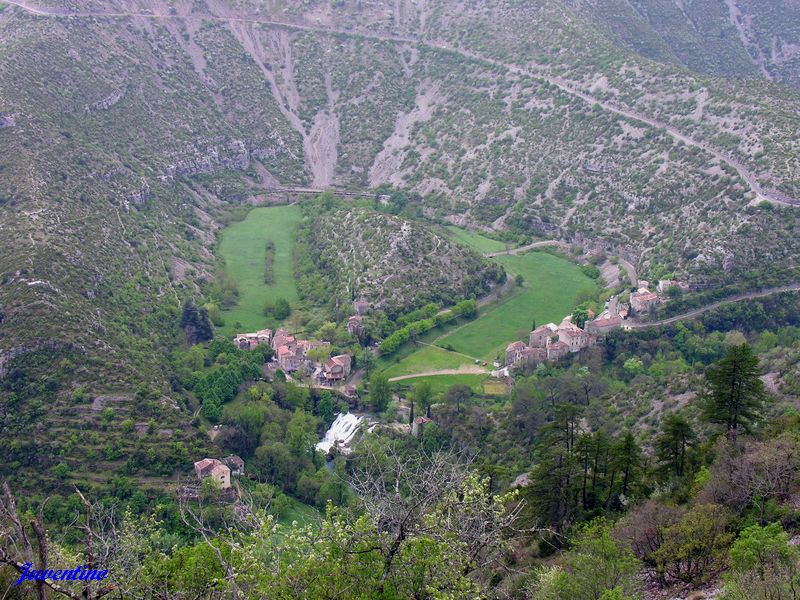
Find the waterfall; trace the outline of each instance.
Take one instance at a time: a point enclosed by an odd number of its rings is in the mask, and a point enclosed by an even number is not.
[[[352,439],[358,430],[360,424],[364,417],[356,415],[352,413],[341,413],[336,418],[320,442],[316,444],[316,449],[326,453],[337,443],[342,446],[346,446]]]

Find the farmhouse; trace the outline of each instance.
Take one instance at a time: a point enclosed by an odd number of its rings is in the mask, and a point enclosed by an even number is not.
[[[570,353],[570,349],[569,345],[562,341],[557,341],[548,345],[546,351],[548,360],[557,360],[564,357]]]
[[[341,381],[349,375],[351,370],[351,355],[338,355],[331,358],[323,364],[321,375],[321,379],[328,382]]]
[[[538,327],[530,333],[529,340],[529,346],[536,348],[544,348],[551,342],[554,337],[557,337],[557,327],[552,323]]]
[[[658,284],[656,290],[658,294],[662,295],[666,293],[670,288],[676,287],[683,292],[687,292],[690,290],[690,286],[686,282],[673,280],[661,280]]]
[[[582,329],[579,328],[571,323],[563,324],[558,329],[558,341],[565,344],[570,352],[574,353],[590,346],[591,336]]]
[[[354,315],[348,318],[347,327],[348,333],[356,337],[361,337],[364,331],[364,327],[362,317],[359,315]]]
[[[505,357],[505,365],[513,365],[519,363],[523,353],[527,347],[522,341],[517,341],[512,343],[506,348]]]
[[[357,317],[358,316],[362,316],[368,313],[371,307],[369,302],[364,299],[358,299],[353,302],[353,309]]]
[[[195,471],[198,479],[202,480],[209,477],[213,478],[219,482],[223,490],[230,488],[230,468],[217,459],[205,458],[194,463]]]
[[[519,362],[524,365],[531,366],[544,362],[547,358],[547,350],[544,348],[535,348],[527,347],[520,353]]]
[[[585,330],[592,335],[601,336],[607,335],[610,332],[621,327],[623,320],[620,316],[602,316],[599,318],[591,321],[587,321],[585,325]]]
[[[659,296],[655,293],[650,291],[646,288],[640,288],[639,290],[631,294],[630,300],[630,304],[633,311],[638,314],[646,313],[652,307],[660,302]]]
[[[279,328],[272,339],[271,344],[273,349],[277,354],[281,346],[289,346],[294,345],[295,341],[294,336],[289,335],[284,328]]]
[[[277,361],[280,368],[287,373],[293,372],[299,370],[304,361],[304,354],[301,348],[297,345],[293,343],[291,346],[285,345],[280,346],[277,351]],[[290,339],[294,342],[294,338]]]
[[[261,344],[270,344],[273,332],[269,329],[264,329],[251,333],[242,333],[234,336],[234,343],[238,349],[248,350],[252,349]]]

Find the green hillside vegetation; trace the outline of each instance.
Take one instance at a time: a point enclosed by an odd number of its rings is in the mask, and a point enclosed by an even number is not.
[[[106,561],[114,588],[83,581],[66,582],[70,598],[252,599],[256,598],[626,600],[682,597],[715,589],[723,599],[792,598],[800,588],[800,551],[788,542],[800,535],[800,294],[788,293],[728,304],[668,326],[614,331],[599,346],[492,381],[483,374],[424,375],[490,361],[535,325],[558,320],[601,292],[587,270],[555,254],[483,256],[532,239],[557,239],[586,254],[624,257],[652,284],[669,275],[693,288],[658,309],[667,316],[740,292],[797,281],[800,251],[800,14],[797,0],[401,0],[397,1],[259,0],[171,2],[144,0],[6,2],[0,2],[0,478],[11,488],[0,491],[0,585],[10,597],[54,600],[61,592],[40,581],[13,588],[22,563],[53,568]],[[318,388],[267,367],[271,348],[234,348],[229,334],[283,323],[354,357],[356,391]],[[234,454],[246,461],[237,501],[223,501],[211,478],[201,484],[199,501],[182,502],[195,460]],[[314,447],[340,411],[371,415],[349,452],[320,453]],[[411,436],[394,394],[433,420]],[[360,296],[372,305],[351,335],[345,324]],[[271,206],[279,198],[308,196],[308,189],[334,191],[292,206]],[[473,307],[443,324],[440,311],[461,302]],[[396,334],[390,356],[374,359],[371,350]],[[476,308],[489,291],[502,297]]]
[[[302,240],[299,253],[298,286],[306,302],[326,305],[333,311],[348,310],[353,300],[363,298],[390,316],[396,316],[431,303],[447,306],[455,305],[461,300],[480,297],[505,280],[505,273],[500,266],[450,240],[426,224],[362,207],[348,207],[326,210],[318,203],[308,207],[309,214],[298,233],[298,240]]]
[[[298,206],[258,207],[250,211],[244,220],[230,225],[221,232],[219,253],[224,262],[225,276],[235,284],[238,294],[236,306],[222,312],[226,323],[220,331],[226,335],[234,333],[234,324],[239,322],[245,331],[254,331],[276,323],[275,319],[266,319],[264,313],[265,305],[282,298],[295,306],[298,299],[293,270],[293,256],[295,227],[302,217]],[[266,245],[270,241],[275,247],[272,268],[274,283],[270,285],[265,284],[265,265]]]
[[[622,47],[575,7],[558,1],[505,3],[490,11],[439,0],[428,9],[410,4],[391,18],[371,5],[338,3],[329,24],[352,33],[325,29],[308,3],[287,0],[273,13],[248,2],[186,4],[163,18],[41,17],[9,5],[0,15],[2,101],[0,214],[6,233],[0,240],[0,300],[4,317],[0,353],[41,342],[77,345],[98,360],[106,380],[129,393],[141,379],[165,381],[158,363],[169,351],[170,340],[157,340],[153,319],[142,325],[141,306],[180,306],[183,295],[197,295],[195,284],[213,276],[215,234],[230,208],[263,199],[265,186],[310,184],[366,187],[389,183],[421,198],[418,212],[441,218],[457,215],[513,235],[595,240],[623,245],[635,256],[647,256],[638,266],[644,278],[667,272],[702,283],[732,280],[767,263],[797,265],[796,210],[746,207],[753,193],[733,168],[697,146],[678,142],[662,129],[606,110],[603,101],[666,123],[740,161],[767,185],[797,195],[797,92],[758,80],[726,81],[644,59]],[[783,27],[774,1],[762,13],[749,1],[745,12],[765,15],[757,22],[759,46]],[[257,12],[261,20],[289,14],[308,30],[246,20]],[[325,153],[307,152],[316,118],[325,125],[317,127]],[[118,300],[115,292],[132,285],[141,299],[138,304]],[[122,0],[114,3],[120,14],[153,8]],[[598,100],[587,102],[556,84],[556,78]],[[219,17],[242,16],[236,28]],[[82,7],[85,12],[108,9],[96,3]],[[537,24],[520,35],[517,22]],[[407,36],[411,41],[386,40],[386,34]],[[514,70],[535,63],[535,73]],[[57,2],[61,13],[75,9]]]
[[[254,505],[219,502],[214,486],[204,485],[200,502],[182,506],[208,519],[202,532],[225,550],[221,561],[198,530],[185,526],[174,497],[136,492],[126,477],[116,477],[103,501],[109,510],[118,510],[119,529],[105,540],[115,549],[108,559],[116,587],[127,597],[150,597],[167,588],[174,597],[214,598],[223,589],[246,598],[263,598],[263,589],[280,598],[323,597],[332,590],[345,599],[428,597],[458,589],[458,597],[583,599],[676,597],[686,589],[713,586],[733,598],[785,597],[800,580],[800,554],[788,542],[798,531],[798,511],[791,500],[800,490],[800,421],[795,409],[800,341],[800,294],[787,295],[716,309],[697,321],[646,331],[615,331],[604,346],[519,375],[509,395],[479,375],[419,378],[396,385],[406,400],[416,398],[415,415],[431,410],[432,419],[414,436],[401,432],[397,422],[364,434],[349,456],[337,458],[330,469],[312,446],[337,407],[330,394],[277,381],[253,383],[225,406],[218,446],[247,456],[246,470],[258,480],[238,479]],[[40,518],[34,509],[22,524],[29,536],[39,527],[48,529],[49,565],[64,556],[87,556],[83,522],[84,507],[74,492],[51,496]],[[13,558],[24,558],[25,538],[12,521],[45,499],[38,494],[18,495],[17,510],[1,496],[0,528],[8,532],[0,541]],[[215,341],[207,357],[220,366],[239,354],[227,341]],[[11,584],[17,576],[14,567],[2,566],[0,580]],[[99,502],[89,524],[105,524]],[[230,526],[236,514],[247,514],[248,522]],[[388,560],[393,576],[380,582]],[[508,493],[514,481],[523,483],[519,491]],[[295,495],[309,506],[299,505],[286,494]]]

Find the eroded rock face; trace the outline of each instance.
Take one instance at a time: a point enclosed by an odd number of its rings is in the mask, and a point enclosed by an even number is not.
[[[187,150],[184,156],[168,168],[167,172],[169,176],[183,176],[187,177],[200,174],[209,174],[221,169],[244,170],[250,166],[251,152],[243,140],[233,140],[206,140],[199,142],[197,146]],[[268,149],[258,148],[252,152],[253,156],[265,156],[269,154]]]
[[[125,89],[119,89],[98,101],[91,104],[87,104],[84,108],[84,112],[88,114],[98,111],[109,109],[119,102],[125,93]]]
[[[45,340],[41,342],[17,346],[0,353],[0,379],[6,376],[8,373],[9,366],[12,360],[24,354],[47,349],[55,350],[67,348],[70,345],[53,340]]]
[[[134,205],[139,206],[143,205],[150,197],[150,187],[146,179],[142,178],[141,181],[141,185],[140,189],[129,196],[129,199]]]

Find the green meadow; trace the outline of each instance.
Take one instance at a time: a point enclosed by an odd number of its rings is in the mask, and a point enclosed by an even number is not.
[[[509,296],[481,308],[477,319],[439,333],[435,338],[426,337],[425,341],[441,347],[448,347],[463,354],[445,351],[439,352],[428,346],[408,346],[401,348],[393,361],[381,359],[379,366],[390,377],[434,370],[449,369],[473,362],[462,354],[490,362],[524,331],[529,331],[533,323],[559,322],[573,310],[579,293],[595,291],[596,283],[582,272],[579,266],[562,257],[543,252],[532,252],[521,255],[502,255],[493,259],[503,265],[511,278],[521,274],[525,282]]]
[[[484,254],[506,250],[507,244],[487,237],[472,231],[467,230],[456,226],[447,226],[446,228],[453,240]]]
[[[462,353],[490,360],[503,351],[508,344],[518,338],[518,331],[529,331],[534,321],[538,324],[550,322],[559,322],[574,309],[578,295],[595,289],[595,282],[584,274],[578,266],[564,258],[543,252],[533,252],[521,255],[502,255],[494,259],[505,267],[511,278],[521,274],[524,279],[523,286],[512,295],[495,304],[488,305],[476,320],[438,339],[436,345],[449,346]]]
[[[434,394],[442,393],[454,385],[466,385],[472,389],[474,393],[492,395],[496,394],[496,381],[486,375],[478,374],[458,374],[454,375],[441,375],[425,376],[399,381],[393,384],[399,388],[408,390],[412,389],[414,385],[424,382],[430,383]]]
[[[284,298],[293,306],[298,299],[294,280],[292,255],[293,251],[295,226],[301,218],[300,209],[296,206],[254,207],[243,221],[232,224],[222,232],[219,252],[224,260],[227,275],[236,282],[240,297],[236,306],[224,312],[225,326],[220,329],[225,336],[234,333],[234,324],[239,322],[245,331],[253,331],[271,324],[263,314],[263,309],[267,301],[274,301],[279,298]],[[265,285],[264,278],[266,243],[270,240],[276,246],[273,265],[274,285]]]
[[[448,351],[442,348],[431,346],[419,346],[419,349],[387,368],[383,373],[389,378],[428,371],[435,371],[449,369],[457,369],[463,365],[473,364],[472,360],[460,354]]]

